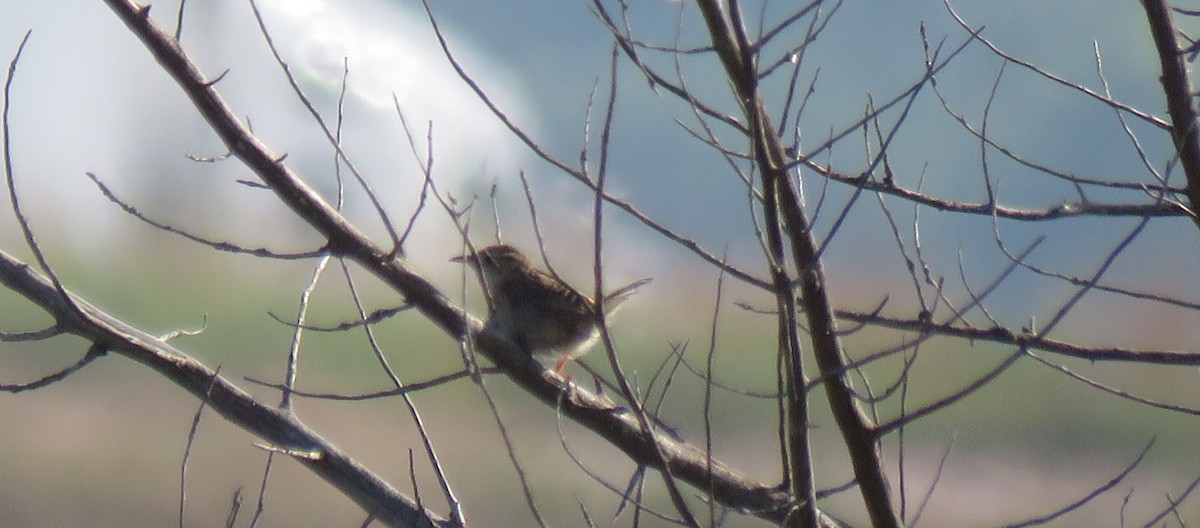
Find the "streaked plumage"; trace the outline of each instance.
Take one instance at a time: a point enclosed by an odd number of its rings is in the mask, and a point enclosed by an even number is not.
[[[451,260],[458,262],[465,262],[481,272],[494,306],[486,325],[506,335],[524,350],[535,356],[556,358],[557,362],[554,370],[559,373],[569,361],[587,352],[599,337],[599,331],[594,314],[595,306],[593,300],[551,275],[536,268],[530,260],[516,248],[506,245],[495,245],[480,250],[474,255],[465,255]],[[647,277],[606,295],[604,305],[606,316],[611,316],[620,305],[651,279]]]

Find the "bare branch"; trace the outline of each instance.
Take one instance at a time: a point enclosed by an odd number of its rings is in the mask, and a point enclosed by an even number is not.
[[[85,173],[96,185],[109,201],[117,205],[128,214],[150,226],[212,248],[218,251],[233,253],[245,253],[255,257],[274,258],[284,260],[295,260],[319,257],[326,253],[325,249],[293,253],[282,253],[270,250],[264,247],[246,247],[228,242],[206,239],[200,236],[162,222],[158,222],[119,197],[94,173]]]
[[[1040,350],[1092,361],[1119,361],[1151,364],[1200,366],[1200,352],[1156,350],[1136,350],[1118,347],[1089,347],[1046,337],[1026,329],[1014,330],[1004,327],[980,328],[956,325],[952,323],[935,323],[921,319],[900,319],[875,314],[838,309],[835,313],[839,318],[877,326],[915,332],[921,335],[938,335],[976,341],[986,341]]]
[[[181,463],[180,474],[178,524],[179,528],[184,528],[184,517],[186,502],[186,480],[189,458],[190,460],[191,450],[195,440],[203,410],[207,405],[208,399],[211,394],[211,383],[209,388],[197,409],[193,417]],[[220,368],[214,369],[213,379],[219,376]]]
[[[1172,499],[1168,496],[1169,504],[1161,513],[1145,523],[1144,526],[1148,527],[1157,525],[1168,513],[1175,513],[1180,526],[1185,526],[1184,522],[1178,518],[1177,506],[1183,502],[1200,485],[1200,477],[1197,477],[1185,488],[1178,498]]]
[[[26,332],[4,332],[0,331],[0,342],[13,342],[36,341],[44,340],[64,333],[65,332],[56,325],[41,330]]]
[[[1149,452],[1154,443],[1152,438],[1134,460],[1119,473],[1103,485],[1093,490],[1080,499],[1058,510],[1043,516],[1012,524],[1007,526],[1014,528],[1021,528],[1046,524],[1061,516],[1077,510],[1102,494],[1114,488],[1128,476],[1136,467],[1140,465],[1144,458]],[[1152,522],[1147,525],[1155,524]]]
[[[1167,0],[1143,0],[1142,5],[1146,11],[1151,33],[1159,56],[1162,73],[1161,79],[1172,124],[1170,129],[1179,158],[1187,179],[1187,194],[1193,211],[1200,211],[1200,130],[1199,115],[1194,98],[1194,90],[1188,76],[1188,68],[1176,39],[1177,29]],[[1200,216],[1193,215],[1193,219],[1200,228]]]
[[[103,349],[129,357],[153,369],[200,399],[207,398],[210,407],[228,420],[276,446],[320,454],[316,459],[296,459],[302,464],[340,490],[366,510],[373,513],[384,523],[393,526],[452,526],[432,513],[417,510],[411,501],[289,414],[258,402],[250,395],[210,369],[169,344],[115,318],[73,295],[70,302],[86,315],[75,317],[52,283],[20,261],[0,251],[0,283],[56,316],[61,322],[63,330],[97,343],[89,354],[98,356]],[[135,9],[132,16],[142,16]]]
[[[941,211],[973,214],[1022,221],[1044,221],[1083,216],[1156,218],[1190,216],[1190,212],[1166,201],[1157,201],[1145,204],[1127,203],[1065,202],[1059,205],[1042,209],[1022,209],[995,204],[962,202],[940,198],[888,183],[865,180],[859,176],[848,175],[806,160],[805,167],[831,180],[869,190],[899,197]]]
[[[0,392],[17,393],[41,388],[62,380],[86,366],[96,359],[105,355],[107,351],[94,343],[81,359],[74,364],[60,371],[31,382],[23,384],[0,384]]]
[[[12,88],[20,58],[33,31],[29,30],[25,34],[8,68],[3,93],[3,108],[0,117],[0,132],[3,140],[2,149],[5,180],[13,213],[22,231],[26,244],[33,253],[41,269],[45,272],[52,282],[66,308],[76,316],[84,317],[83,312],[74,304],[57,275],[50,266],[46,257],[36,239],[31,226],[22,209],[15,184],[15,172],[13,167],[11,147],[10,112],[12,104]]]
[[[310,280],[300,295],[295,322],[293,327],[292,338],[287,355],[284,380],[287,390],[283,391],[280,407],[287,412],[291,412],[291,389],[295,384],[299,366],[298,359],[303,329],[306,319],[311,297],[330,259],[330,255],[325,255],[318,262],[314,268]]]
[[[600,331],[600,338],[608,355],[609,362],[625,399],[631,407],[644,437],[652,447],[652,452],[661,471],[673,504],[685,523],[695,528],[699,528],[699,523],[688,507],[676,482],[674,473],[663,450],[655,439],[656,434],[637,394],[630,385],[622,368],[606,323],[602,302],[597,302],[594,316]],[[595,185],[595,197],[593,206],[594,280],[594,299],[601,300],[605,298],[603,283],[602,260],[603,197],[612,126],[617,94],[617,50],[615,45],[611,52],[610,67],[610,89],[600,144],[600,158]],[[708,477],[708,492],[713,495],[712,458],[707,455],[705,473]]]
[[[393,253],[400,253],[404,250],[400,245],[400,239],[385,209],[367,180],[360,172],[342,149],[336,133],[330,129],[324,120],[301,89],[298,82],[292,74],[289,66],[283,59],[276,48],[255,1],[249,0],[251,5],[255,18],[273,56],[285,75],[294,92],[324,133],[330,144],[353,175],[360,186],[365,191],[382,223],[391,238],[393,245]]]
[[[415,392],[440,386],[457,380],[472,377],[472,373],[464,370],[449,374],[440,376],[424,381],[404,384],[402,387],[361,394],[319,393],[294,389],[288,389],[284,384],[272,383],[248,377],[244,380],[255,384],[283,391],[288,390],[295,396],[336,401],[358,401],[391,397]],[[480,374],[488,375],[503,373],[502,369],[493,367],[480,369]]]
[[[293,321],[288,321],[269,311],[267,315],[279,323],[290,326],[304,328],[302,329],[318,332],[339,332],[348,330],[359,327],[373,325],[389,318],[399,313],[413,308],[413,306],[408,304],[394,307],[377,309],[369,314],[363,313],[363,317],[359,319],[326,326],[308,324],[298,325]]]
[[[973,29],[952,7],[949,0],[943,0],[944,6],[959,25],[966,31],[972,35],[972,39],[982,43],[993,53],[1007,61],[1021,66],[1045,78],[1088,96],[1104,104],[1128,113],[1150,124],[1162,129],[1170,129],[1171,125],[1160,119],[1140,110],[1106,97],[1086,87],[1053,74],[1027,61],[1020,59],[1005,52],[990,41],[980,35],[982,28]]]

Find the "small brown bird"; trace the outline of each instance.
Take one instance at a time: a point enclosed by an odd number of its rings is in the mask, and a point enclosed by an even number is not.
[[[465,255],[451,259],[455,262],[465,262],[482,273],[485,288],[492,300],[492,311],[486,325],[503,334],[534,357],[548,357],[558,359],[553,372],[560,373],[569,361],[588,352],[600,335],[595,314],[595,302],[557,278],[534,267],[533,263],[517,249],[508,245],[494,245],[480,250],[474,255]],[[611,316],[619,306],[641,287],[650,282],[648,277],[613,291],[605,296],[603,309],[606,316]]]

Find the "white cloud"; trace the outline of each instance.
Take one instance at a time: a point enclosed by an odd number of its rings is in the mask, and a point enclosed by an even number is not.
[[[434,122],[436,146],[453,156],[438,161],[467,159],[476,164],[484,157],[490,166],[511,167],[526,155],[448,64],[423,13],[412,4],[366,0],[327,2],[312,0],[297,5],[287,0],[273,0],[262,3],[269,28],[298,75],[335,93],[341,87],[344,58],[350,67],[348,94],[358,102],[373,107],[384,120],[396,125],[393,96],[398,99],[410,123],[422,136],[426,122]],[[528,112],[515,77],[508,75],[500,58],[473,48],[472,41],[443,24],[453,52],[473,76],[508,114],[530,129],[538,127],[535,116]]]
[[[44,229],[88,223],[91,231],[69,244],[80,253],[128,235],[128,217],[101,197],[82,172],[96,171],[114,190],[157,218],[181,226],[209,226],[213,237],[236,239],[251,245],[271,245],[271,240],[246,240],[243,226],[249,218],[259,231],[250,236],[264,237],[289,215],[279,207],[264,207],[265,194],[231,183],[253,176],[235,159],[210,166],[186,161],[184,153],[213,157],[224,150],[180,91],[111,12],[93,7],[74,9],[29,2],[0,24],[0,43],[15,45],[26,28],[36,28],[14,91],[14,130],[18,184],[28,203],[42,206],[32,220]],[[259,5],[276,47],[326,120],[332,124],[346,57],[351,68],[346,102],[345,149],[383,197],[395,222],[405,221],[421,183],[393,105],[395,93],[423,153],[426,127],[434,123],[435,175],[443,189],[456,189],[463,176],[478,176],[485,167],[515,174],[529,157],[449,67],[422,12],[413,4],[368,0],[262,0]],[[292,94],[244,3],[189,4],[181,45],[211,78],[228,69],[228,75],[216,86],[237,114],[250,120],[256,133],[318,189],[331,189],[331,148]],[[478,49],[446,23],[452,50],[507,113],[532,130],[539,127],[536,116],[528,111],[515,77],[506,74],[502,60]],[[156,4],[153,15],[160,24],[173,27],[175,6]]]

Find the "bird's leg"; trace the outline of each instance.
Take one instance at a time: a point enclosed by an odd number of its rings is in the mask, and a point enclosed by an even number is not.
[[[563,370],[567,364],[572,360],[569,356],[561,359],[557,362],[554,368],[554,373],[558,375],[564,379],[568,383],[572,381],[572,376],[563,372]]]

